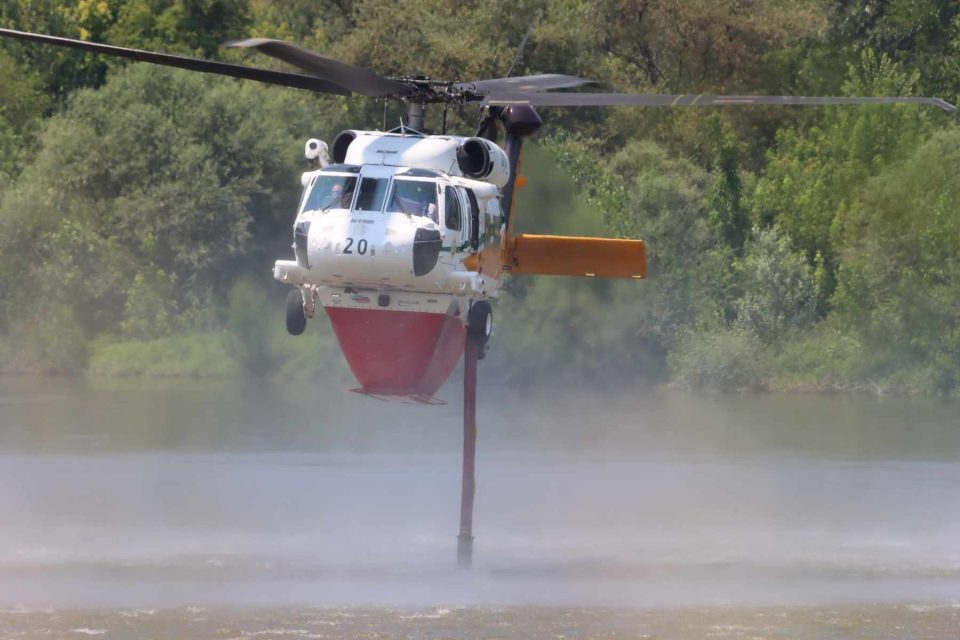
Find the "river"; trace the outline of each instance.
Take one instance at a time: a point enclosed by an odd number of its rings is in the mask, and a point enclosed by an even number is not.
[[[459,498],[460,412],[455,385],[442,391],[452,404],[433,408],[386,403],[349,393],[339,384],[61,379],[0,376],[0,638],[49,637],[630,637],[956,637],[960,614],[960,405],[936,400],[835,396],[704,396],[664,390],[642,393],[487,387],[481,388],[475,568],[467,572],[454,567]]]

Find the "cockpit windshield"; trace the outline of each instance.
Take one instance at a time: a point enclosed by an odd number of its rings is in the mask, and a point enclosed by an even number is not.
[[[437,190],[436,183],[431,181],[398,179],[394,179],[392,190],[388,200],[386,213],[404,213],[410,215],[428,217],[434,221],[438,222]]]
[[[334,208],[350,208],[357,180],[357,176],[325,175],[319,175],[313,184],[306,199],[301,211],[326,210]]]
[[[356,211],[361,211],[380,212],[383,206],[383,202],[387,187],[388,179],[384,178],[364,177],[361,180],[360,189],[354,209]]]

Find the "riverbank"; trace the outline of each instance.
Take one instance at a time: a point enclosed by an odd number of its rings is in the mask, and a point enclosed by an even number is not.
[[[276,333],[254,338],[240,336],[227,330],[187,333],[148,340],[135,340],[104,337],[90,342],[86,347],[84,356],[63,367],[45,365],[39,366],[26,355],[18,354],[14,345],[0,341],[0,375],[47,375],[100,378],[208,378],[229,380],[241,377],[314,378],[333,372],[338,375],[348,371],[333,338],[320,330],[308,331],[294,341]]]
[[[60,375],[91,378],[168,378],[228,380],[253,376],[282,380],[327,378],[348,381],[350,373],[334,338],[324,326],[293,339],[283,336],[268,336],[264,344],[252,349],[228,331],[192,333],[149,340],[96,340],[90,346],[85,368],[60,370],[30,366],[13,355],[14,350],[0,341],[0,375]],[[790,362],[774,372],[778,360],[763,353],[745,353],[731,357],[727,353],[718,358],[684,362],[671,380],[657,379],[625,373],[607,379],[590,376],[563,375],[567,382],[572,378],[582,379],[578,384],[627,389],[630,380],[641,380],[629,388],[648,391],[657,387],[738,395],[755,393],[840,395],[863,395],[877,397],[951,397],[955,394],[937,387],[929,371],[901,371],[879,379],[854,377],[848,372],[841,374],[806,354],[802,363]],[[530,381],[521,379],[511,372],[511,355],[501,344],[495,344],[485,364],[490,376],[511,381],[519,386],[530,386]],[[538,376],[536,384],[551,384],[548,378]],[[573,361],[568,368],[576,373],[579,364]],[[793,356],[788,354],[779,358],[781,364]],[[690,372],[699,365],[696,376]]]

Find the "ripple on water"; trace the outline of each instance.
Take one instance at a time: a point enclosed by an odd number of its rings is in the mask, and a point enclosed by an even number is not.
[[[555,640],[562,637],[583,640],[636,640],[643,638],[674,640],[693,638],[817,640],[824,638],[866,638],[893,637],[955,640],[960,623],[960,602],[915,602],[911,603],[817,607],[708,607],[653,609],[642,610],[574,607],[435,607],[427,609],[405,609],[235,608],[210,607],[199,622],[189,608],[161,609],[148,615],[128,616],[129,610],[58,610],[51,612],[0,611],[0,638],[62,638],[90,636],[113,640],[155,638],[243,640],[350,639],[405,640],[496,638],[502,640]]]

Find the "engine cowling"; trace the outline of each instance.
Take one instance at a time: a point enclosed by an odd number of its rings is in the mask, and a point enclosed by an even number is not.
[[[458,167],[464,176],[472,179],[481,180],[494,184],[498,187],[503,187],[509,179],[509,161],[507,155],[498,147],[487,139],[473,137],[466,139],[457,150],[457,161]]]
[[[338,134],[334,140],[331,151],[331,155],[334,163],[344,163],[349,147],[357,137],[358,132],[351,130],[344,130]]]

